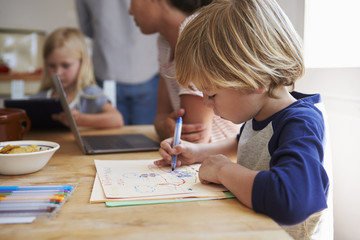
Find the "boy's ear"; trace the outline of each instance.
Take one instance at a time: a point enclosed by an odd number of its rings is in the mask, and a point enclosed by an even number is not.
[[[265,87],[261,87],[258,89],[254,90],[254,93],[257,94],[261,94],[265,92],[266,90],[266,88]]]

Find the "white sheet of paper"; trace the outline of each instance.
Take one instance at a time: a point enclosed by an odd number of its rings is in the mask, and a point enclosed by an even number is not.
[[[94,181],[93,187],[90,198],[90,203],[99,203],[108,202],[129,201],[133,201],[154,200],[161,200],[174,199],[185,198],[183,197],[190,198],[203,198],[202,194],[194,193],[193,193],[189,195],[179,194],[159,196],[142,197],[134,198],[106,198],[101,184],[99,178],[98,174],[96,174]],[[220,192],[214,192],[213,191],[212,196],[206,196],[209,198],[224,198],[225,196],[224,192],[218,191]]]
[[[100,181],[106,198],[132,198],[151,197],[176,195],[187,196],[193,194],[204,197],[213,197],[214,195],[227,190],[222,186],[213,184],[207,185],[201,184],[198,177],[198,171],[200,164],[179,167],[172,171],[170,166],[164,167],[158,167],[153,164],[155,159],[150,160],[95,160],[95,164]]]

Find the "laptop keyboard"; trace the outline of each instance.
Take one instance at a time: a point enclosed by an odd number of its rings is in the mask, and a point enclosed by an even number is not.
[[[131,148],[132,146],[132,144],[125,139],[118,136],[115,136],[108,135],[104,136],[85,136],[86,142],[94,149],[108,149],[127,148]]]

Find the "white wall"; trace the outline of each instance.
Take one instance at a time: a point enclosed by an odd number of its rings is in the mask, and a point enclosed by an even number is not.
[[[59,27],[67,26],[72,27],[78,27],[75,5],[74,0],[29,0],[31,1],[23,0],[0,0],[0,28],[30,29],[44,31],[48,33]]]
[[[308,93],[321,93],[323,98],[328,117],[330,136],[330,141],[332,150],[333,172],[334,210],[334,239],[339,240],[345,240],[360,239],[360,229],[357,222],[360,217],[360,193],[358,185],[360,182],[360,174],[357,173],[360,168],[360,68],[336,68],[318,69],[307,69],[305,76],[296,83],[296,90]],[[277,0],[289,17],[300,36],[304,37],[304,0]]]
[[[337,69],[308,69],[303,79],[298,80],[295,90],[311,93],[317,92],[322,94],[328,117],[332,152],[333,168],[334,211],[335,240],[360,239],[360,229],[357,222],[360,217],[360,209],[359,205],[360,199],[360,193],[358,184],[360,183],[360,175],[358,171],[360,168],[360,87],[360,68],[341,68]]]
[[[357,225],[357,220],[360,219],[360,208],[358,204],[360,201],[360,193],[359,189],[360,175],[358,172],[360,165],[360,68],[352,69],[308,69],[306,74],[303,79],[299,80],[295,89],[309,93],[318,92],[322,93],[329,118],[331,141],[333,157],[334,179],[335,239],[339,240],[354,239],[360,239],[360,229]],[[13,28],[42,30],[48,33],[58,27],[63,26],[68,26],[77,27],[76,13],[73,0],[0,0],[0,28]],[[304,0],[278,0],[301,36],[303,36],[304,18],[303,19],[304,5]]]
[[[304,14],[305,4],[304,0],[277,0],[278,4],[282,7],[283,11],[287,14],[295,29],[301,37],[304,37]]]

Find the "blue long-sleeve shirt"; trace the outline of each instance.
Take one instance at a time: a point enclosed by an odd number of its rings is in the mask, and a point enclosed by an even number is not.
[[[321,112],[315,105],[321,102],[320,95],[306,95],[293,91],[293,96],[299,100],[265,120],[260,122],[253,119],[244,124],[238,136],[239,140],[237,163],[249,168],[260,171],[255,178],[252,191],[252,204],[255,211],[269,216],[281,225],[293,225],[301,223],[313,214],[327,208],[327,197],[329,186],[329,180],[323,165],[324,159],[325,129],[323,116]]]

